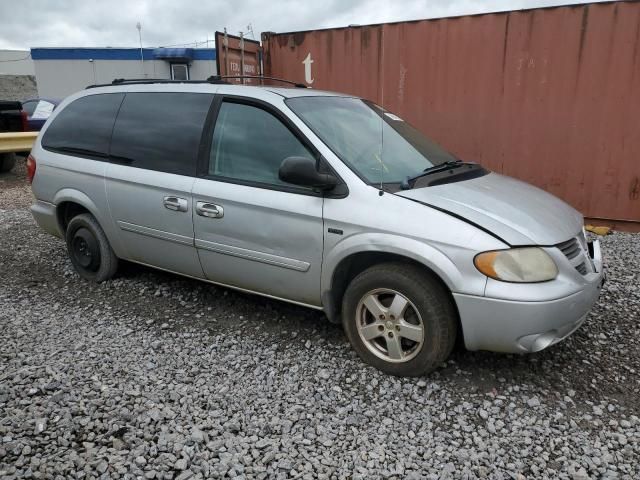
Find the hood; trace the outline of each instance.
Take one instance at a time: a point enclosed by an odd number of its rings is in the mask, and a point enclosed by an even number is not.
[[[435,186],[399,191],[397,195],[446,211],[463,218],[491,232],[513,246],[520,245],[555,245],[576,236],[583,228],[583,218],[581,214],[563,201],[539,188],[518,180],[494,173],[490,173],[481,177],[469,180]]]

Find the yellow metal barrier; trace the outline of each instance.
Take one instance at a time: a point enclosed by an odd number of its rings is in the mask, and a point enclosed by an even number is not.
[[[37,137],[39,132],[0,132],[0,153],[21,152],[30,151]]]

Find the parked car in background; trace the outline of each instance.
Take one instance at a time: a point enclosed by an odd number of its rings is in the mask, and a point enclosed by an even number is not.
[[[72,264],[83,279],[100,282],[114,276],[121,258],[190,277],[323,310],[331,321],[341,322],[354,349],[363,360],[389,374],[413,376],[432,371],[448,357],[460,335],[468,349],[518,353],[537,352],[566,338],[584,322],[599,293],[604,277],[599,242],[586,240],[581,214],[551,194],[520,181],[487,170],[479,164],[458,160],[398,117],[370,102],[347,95],[301,88],[279,88],[205,83],[127,82],[85,90],[65,99],[43,128],[26,163],[35,201],[30,209],[41,229],[65,239]]]
[[[32,98],[22,102],[22,108],[27,114],[27,127],[28,131],[39,131],[56,107],[60,102],[60,100],[47,98]]]
[[[23,110],[21,102],[17,101],[6,101],[0,100],[0,133],[11,132],[19,132],[26,131],[28,127],[28,114]],[[8,172],[14,167],[16,159],[14,152],[0,152],[0,173]]]

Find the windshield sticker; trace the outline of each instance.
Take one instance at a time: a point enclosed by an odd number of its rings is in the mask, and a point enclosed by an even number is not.
[[[44,101],[39,101],[35,110],[31,117],[34,119],[47,119],[51,114],[53,110],[54,104]]]
[[[403,120],[399,117],[391,113],[387,112],[385,112],[385,115],[392,120],[397,121],[403,122]]]

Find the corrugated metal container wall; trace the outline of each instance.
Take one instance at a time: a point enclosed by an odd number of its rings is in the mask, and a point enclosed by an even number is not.
[[[566,200],[589,217],[640,222],[640,2],[616,2],[367,26],[281,34],[263,33],[265,74],[309,83],[315,88],[340,91],[372,99],[409,121],[461,158],[480,162],[491,169],[535,184]]]

